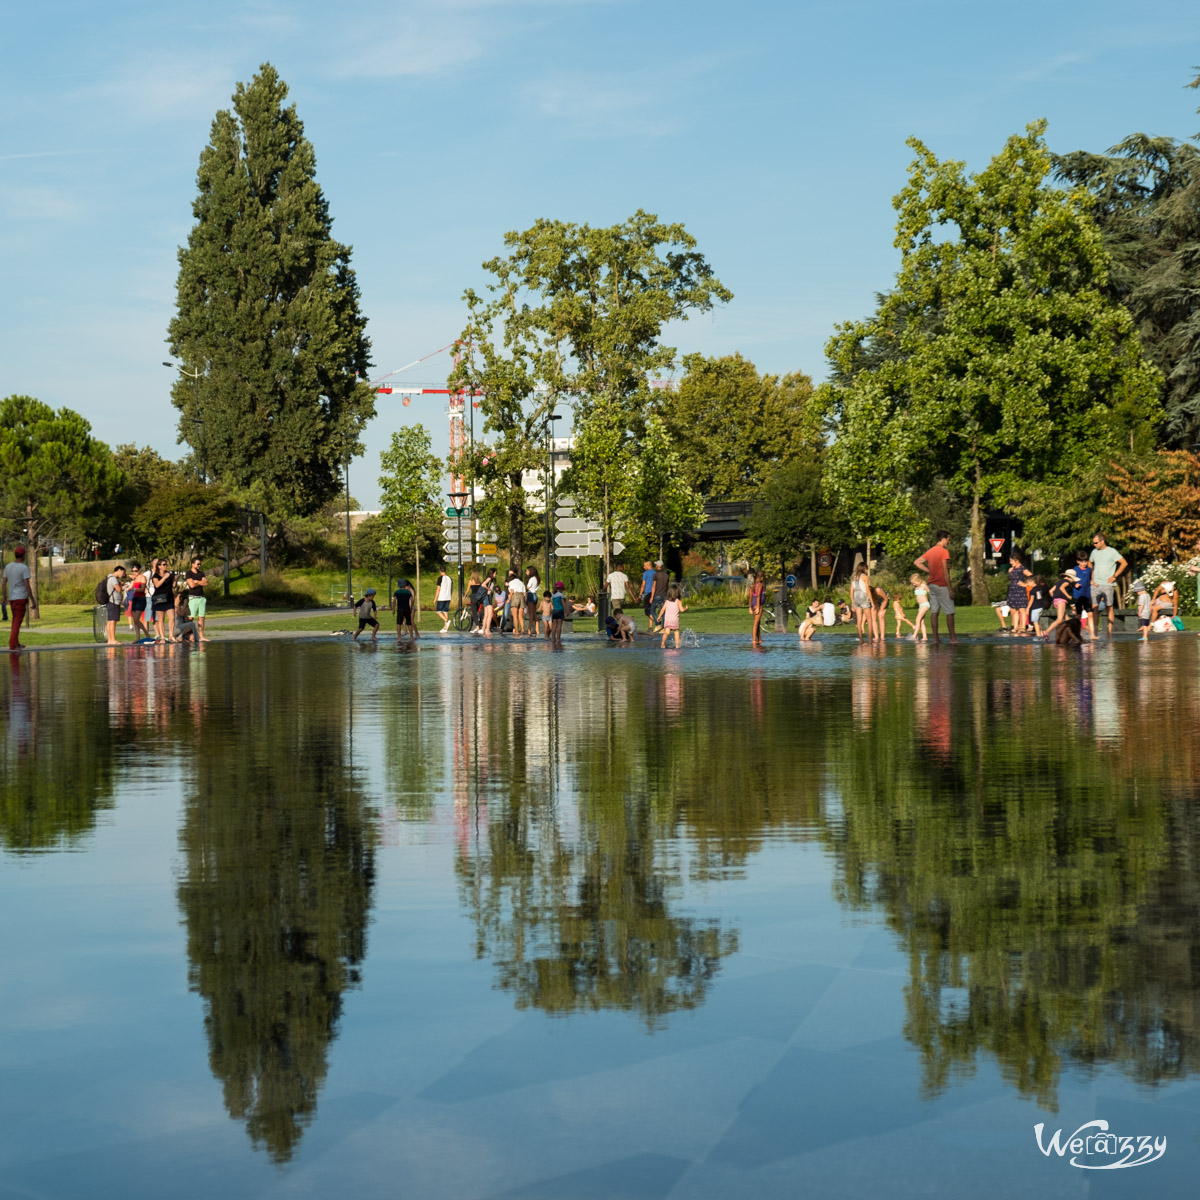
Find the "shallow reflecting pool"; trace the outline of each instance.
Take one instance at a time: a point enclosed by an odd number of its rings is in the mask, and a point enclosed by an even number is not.
[[[426,639],[417,650],[297,641],[13,656],[3,666],[0,754],[0,1198],[191,1197],[622,1198],[1195,1195],[1200,1156],[1200,638],[1182,636],[1146,646],[1129,639],[1074,650],[983,639],[951,648],[786,643],[761,652],[721,637],[675,652]],[[1127,1136],[1139,1166],[1114,1169]]]

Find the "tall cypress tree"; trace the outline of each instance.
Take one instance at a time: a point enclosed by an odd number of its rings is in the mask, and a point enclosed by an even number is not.
[[[283,106],[289,90],[270,64],[264,64],[249,85],[238,84],[231,110],[218,111],[200,161],[194,227],[179,257],[177,312],[169,327],[168,343],[184,367],[172,390],[172,401],[180,411],[180,435],[202,455],[210,474],[279,515],[312,513],[338,492],[341,461],[362,449],[357,436],[374,411],[372,391],[357,379],[369,367],[369,349],[349,247],[333,240],[327,202],[315,178],[315,154],[293,105]]]

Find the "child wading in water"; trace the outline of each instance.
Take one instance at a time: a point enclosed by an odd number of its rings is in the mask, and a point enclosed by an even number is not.
[[[913,633],[909,635],[909,640],[917,640],[918,635],[921,641],[926,641],[928,637],[925,624],[925,618],[929,611],[929,592],[923,577],[915,573],[909,577],[913,587],[915,599],[918,606],[916,617],[913,626]]]
[[[390,608],[396,613],[396,642],[400,642],[404,631],[407,630],[410,642],[415,640],[419,635],[414,625],[412,607],[414,600],[414,590],[407,579],[400,579],[391,599]]]
[[[763,576],[759,573],[751,571],[749,578],[749,612],[752,617],[752,645],[761,644],[761,625],[765,592],[765,581]]]
[[[680,648],[680,629],[679,620],[680,614],[687,611],[687,607],[682,602],[678,588],[672,584],[668,589],[662,612],[663,630],[662,635],[661,648],[666,648],[668,637],[673,631],[675,648]]]
[[[902,627],[905,623],[914,631],[911,637],[915,637],[916,624],[905,615],[902,601],[898,595],[893,600],[892,605],[895,622],[895,637],[900,638],[902,634]]]

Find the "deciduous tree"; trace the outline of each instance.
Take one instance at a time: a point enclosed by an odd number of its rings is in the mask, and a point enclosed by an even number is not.
[[[265,63],[249,85],[238,84],[231,109],[218,112],[198,170],[199,194],[192,207],[196,223],[179,258],[177,314],[169,325],[169,345],[193,380],[181,374],[171,393],[180,414],[180,440],[202,440],[206,462],[214,477],[280,516],[314,513],[340,487],[340,466],[348,454],[360,452],[359,433],[374,411],[373,393],[359,378],[369,367],[369,349],[349,247],[334,240],[327,202],[315,178],[315,154],[293,105],[284,106],[288,88],[271,65]]]
[[[683,357],[686,373],[677,393],[664,399],[661,412],[677,449],[685,476],[703,498],[721,501],[752,499],[772,471],[813,451],[817,438],[808,409],[814,392],[810,377],[798,371],[784,376],[760,375],[754,365],[737,354],[715,358],[695,354]]]
[[[1200,539],[1200,455],[1184,451],[1162,451],[1138,464],[1113,463],[1106,485],[1103,512],[1113,523],[1113,534],[1131,548],[1163,559],[1176,552],[1189,554]]]
[[[509,254],[484,264],[495,279],[492,289],[504,300],[506,325],[513,325],[513,338],[528,348],[525,374],[554,397],[570,394],[574,398],[576,443],[566,486],[576,498],[582,513],[599,521],[603,532],[605,571],[611,569],[612,532],[624,517],[619,496],[628,494],[633,463],[650,414],[656,407],[650,378],[675,366],[676,350],[660,342],[664,326],[731,298],[682,224],[667,224],[640,209],[627,221],[604,229],[542,219],[529,229],[505,235]]]
[[[1130,314],[1104,293],[1109,263],[1083,194],[1049,186],[1050,157],[1043,142],[1044,121],[1011,139],[983,172],[970,177],[961,162],[941,162],[917,139],[908,185],[893,201],[899,213],[896,243],[903,257],[895,291],[883,297],[874,318],[841,326],[827,349],[842,374],[821,391],[838,427],[830,455],[829,480],[860,535],[879,537],[893,554],[918,546],[922,533],[908,489],[938,476],[971,502],[971,555],[973,599],[985,603],[984,520],[988,505],[1020,498],[1029,483],[1063,477],[1075,461],[1111,453],[1116,439],[1110,412],[1118,402],[1134,408],[1142,422],[1159,417],[1157,372],[1142,358]],[[885,342],[888,351],[864,366],[864,348]]]
[[[408,556],[439,507],[441,479],[441,462],[432,454],[429,434],[422,424],[394,430],[388,449],[382,452],[380,477],[381,514],[379,519],[386,529],[380,544],[384,554],[410,561]]]

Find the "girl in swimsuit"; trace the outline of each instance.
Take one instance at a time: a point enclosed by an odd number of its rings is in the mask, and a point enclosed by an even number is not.
[[[919,634],[921,641],[927,640],[927,633],[925,625],[925,619],[929,609],[929,591],[923,577],[914,573],[910,578],[918,608],[910,640],[917,640]]]
[[[763,599],[765,591],[765,582],[762,575],[752,571],[750,575],[749,596],[749,611],[752,618],[752,645],[762,645],[760,628],[763,612]]]

